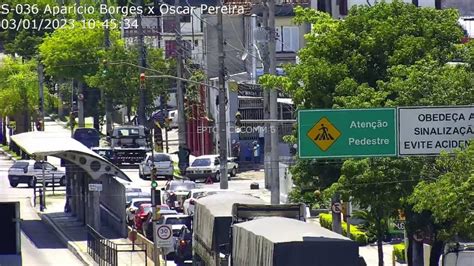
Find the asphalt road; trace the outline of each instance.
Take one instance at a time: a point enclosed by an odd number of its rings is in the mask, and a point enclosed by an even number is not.
[[[23,265],[31,266],[70,265],[70,266],[83,265],[83,263],[76,258],[74,254],[70,252],[67,248],[56,235],[52,228],[42,222],[36,212],[31,206],[32,189],[21,183],[17,188],[11,188],[9,184],[7,172],[13,161],[7,160],[6,156],[0,155],[0,201],[7,200],[14,200],[20,202],[21,228],[21,244]]]

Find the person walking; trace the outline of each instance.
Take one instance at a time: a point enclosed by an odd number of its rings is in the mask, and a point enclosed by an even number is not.
[[[233,141],[232,139],[232,156],[235,157],[237,162],[240,161],[240,142],[239,142],[234,139]]]
[[[254,141],[253,144],[253,150],[254,162],[255,164],[259,164],[260,162],[260,146],[257,141]]]

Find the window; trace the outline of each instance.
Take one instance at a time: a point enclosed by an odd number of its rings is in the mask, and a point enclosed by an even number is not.
[[[279,52],[297,52],[299,49],[299,28],[296,26],[284,26],[276,28],[277,41],[276,42],[276,51]]]
[[[326,0],[318,0],[317,3],[317,10],[329,13],[331,13],[331,5],[330,1]]]
[[[418,7],[419,5],[418,0],[412,0],[412,4]]]
[[[178,183],[171,183],[169,189],[169,190],[174,191],[180,191],[178,190],[184,191],[193,189],[197,188],[195,187],[195,183],[186,183],[180,182]]]
[[[171,159],[168,155],[164,154],[154,154],[154,162],[160,162],[171,161]],[[151,156],[150,159],[151,161]]]
[[[211,164],[211,160],[209,159],[196,159],[192,164],[192,166],[210,166]]]
[[[16,162],[12,167],[12,168],[23,169],[28,167],[29,163],[27,162]]]
[[[348,15],[348,5],[347,0],[340,0],[338,1],[339,5],[339,11],[340,15]]]
[[[191,15],[187,14],[189,15],[181,15],[180,20],[181,23],[187,23],[191,22]]]
[[[135,201],[133,204],[134,207],[139,208],[141,204],[151,204],[151,201]]]

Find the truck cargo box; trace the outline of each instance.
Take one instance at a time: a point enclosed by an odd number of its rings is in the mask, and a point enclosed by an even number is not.
[[[275,266],[300,265],[323,266],[351,266],[358,265],[359,254],[357,243],[345,237],[324,228],[316,224],[280,217],[268,217],[240,223],[233,225],[232,256],[232,266]]]
[[[219,247],[222,245],[230,244],[230,229],[232,222],[232,208],[234,203],[253,204],[264,204],[264,201],[258,198],[229,191],[228,193],[220,193],[213,195],[207,196],[196,201],[196,210],[194,214],[193,227],[193,248],[195,253],[205,261],[207,265],[214,265],[212,264],[219,255]]]

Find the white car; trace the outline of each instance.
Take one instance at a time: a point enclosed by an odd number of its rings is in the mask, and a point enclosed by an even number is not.
[[[53,183],[58,184],[61,186],[66,186],[65,172],[57,169],[58,168],[47,162],[37,162],[34,160],[18,160],[12,165],[8,171],[8,176],[9,182],[12,187],[16,187],[20,183],[26,183],[30,187],[34,187],[38,183],[43,183],[43,167],[44,169],[44,180],[46,185],[53,184]]]
[[[150,179],[152,167],[153,163],[157,171],[157,176],[163,176],[168,179],[173,179],[174,167],[173,162],[169,154],[163,153],[154,153],[152,158],[152,153],[148,153],[144,161],[139,164],[139,177],[143,179]]]
[[[135,198],[131,199],[130,203],[126,205],[126,216],[128,224],[131,225],[134,223],[135,214],[141,204],[151,203],[151,198],[147,197],[143,198]]]
[[[186,170],[186,176],[188,179],[193,181],[197,179],[205,179],[211,177],[215,183],[216,182],[220,181],[220,160],[219,155],[204,155],[195,158],[191,165]],[[233,160],[235,158],[228,158],[227,165],[228,172],[231,177],[235,177],[237,173],[238,168],[238,164]]]
[[[183,207],[182,204],[188,195],[191,190],[196,188],[196,183],[191,181],[185,180],[175,180],[168,182],[161,190],[163,191],[161,192],[162,204],[168,205],[172,210],[181,211]]]
[[[184,201],[183,206],[183,211],[185,215],[193,215],[194,213],[196,199],[197,201],[198,199],[209,195],[213,195],[219,193],[224,193],[232,190],[224,189],[226,190],[218,189],[204,189],[200,188],[198,189],[193,189],[190,191],[188,196],[186,200]]]

